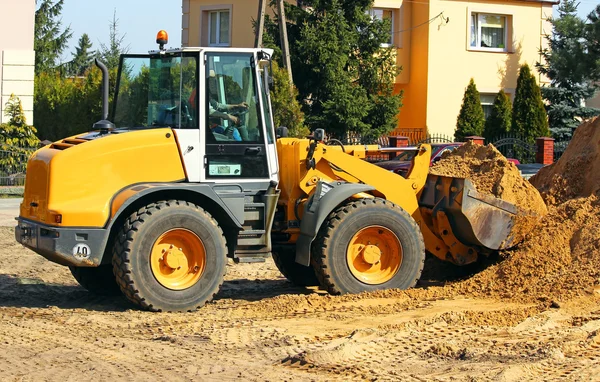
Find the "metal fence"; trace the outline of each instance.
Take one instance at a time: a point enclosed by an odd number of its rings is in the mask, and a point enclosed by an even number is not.
[[[570,142],[571,141],[555,141],[554,144],[554,161],[556,162],[563,154],[567,147]]]
[[[37,148],[29,148],[13,146],[4,144],[0,144],[0,187],[16,187],[24,186],[25,182],[25,177],[27,162],[30,157]]]
[[[495,137],[486,141],[490,143],[507,158],[517,160],[523,164],[530,164],[536,162],[537,145],[529,141],[528,139],[518,135],[510,134]]]

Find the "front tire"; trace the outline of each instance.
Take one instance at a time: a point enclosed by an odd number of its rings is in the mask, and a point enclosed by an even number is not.
[[[355,200],[343,205],[331,213],[323,224],[312,247],[312,263],[322,287],[332,294],[357,293],[382,289],[407,289],[415,286],[422,272],[425,259],[425,247],[421,231],[413,218],[405,210],[390,202],[379,198]]]
[[[73,276],[80,285],[91,293],[103,296],[117,296],[121,294],[121,291],[113,273],[113,267],[109,264],[101,265],[97,267],[78,267],[68,266]]]
[[[130,301],[144,309],[154,311],[189,311],[197,309],[213,298],[221,286],[226,270],[226,242],[221,229],[211,215],[196,205],[183,201],[160,201],[148,205],[135,212],[127,219],[116,240],[113,252],[113,266],[117,281],[121,290]]]

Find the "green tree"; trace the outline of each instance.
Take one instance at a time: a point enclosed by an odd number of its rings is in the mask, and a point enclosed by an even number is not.
[[[472,77],[465,91],[461,108],[457,120],[455,135],[455,141],[462,142],[468,136],[480,136],[484,133],[485,118],[483,109],[481,105],[480,96],[474,81]]]
[[[57,73],[42,73],[36,77],[34,96],[34,114],[40,138],[54,141],[83,132],[90,131],[94,123],[99,120],[102,114],[101,97],[100,91],[102,78],[101,71],[94,67],[86,72],[84,77],[66,78]],[[109,71],[111,89],[114,88],[116,70]],[[111,101],[113,96],[112,91],[110,95]]]
[[[72,35],[70,27],[62,30],[60,16],[63,6],[64,0],[41,0],[35,14],[34,38],[35,60],[35,70],[36,74],[55,69],[59,60],[61,55],[67,47],[68,41]]]
[[[118,25],[119,19],[116,18],[116,9],[115,9],[112,20],[109,25],[109,41],[108,45],[100,44],[100,50],[99,55],[109,70],[119,67],[118,66],[121,54],[126,54],[129,50],[129,46],[124,46],[124,41],[127,34],[120,35],[118,31]]]
[[[600,4],[587,16],[587,22],[584,35],[585,43],[588,54],[586,57],[591,68],[589,74],[591,79],[595,81],[600,80]]]
[[[21,148],[32,148],[38,146],[39,140],[36,135],[37,131],[34,126],[27,125],[25,116],[22,108],[21,101],[12,93],[5,105],[5,116],[10,117],[9,122],[1,125],[0,141],[4,144]]]
[[[558,18],[550,18],[553,28],[552,34],[546,37],[549,47],[540,51],[543,61],[536,63],[536,67],[540,73],[546,75],[550,81],[550,87],[542,87],[541,91],[544,98],[548,101],[546,107],[548,115],[550,129],[554,137],[560,139],[569,138],[576,127],[580,124],[581,120],[599,114],[600,110],[582,106],[582,101],[593,96],[595,91],[593,83],[595,68],[600,61],[600,52],[594,53],[593,44],[584,37],[594,35],[594,26],[600,30],[600,24],[594,12],[589,15],[590,22],[587,26],[585,21],[577,16],[578,3],[573,0],[565,0],[558,5]]]
[[[290,82],[288,74],[286,70],[282,68],[275,62],[273,65],[273,72],[274,88],[271,92],[271,100],[273,111],[273,118],[275,127],[284,126],[289,129],[289,136],[294,137],[303,137],[309,134],[309,130],[304,124],[304,114],[298,101],[297,102],[298,91]]]
[[[520,68],[513,107],[511,131],[533,143],[536,137],[545,137],[550,135],[548,124],[548,120],[540,90],[535,78],[527,64],[523,64]]]
[[[485,126],[483,135],[488,142],[495,138],[508,133],[510,131],[512,114],[512,107],[510,99],[503,90],[500,90],[495,98],[491,113],[485,122]]]
[[[85,32],[78,41],[78,45],[75,49],[75,53],[73,55],[73,60],[69,64],[70,67],[69,74],[77,76],[83,76],[86,71],[91,67],[96,53],[92,49],[92,43],[88,35]]]
[[[306,118],[306,124],[310,129],[323,128],[332,135],[343,138],[348,132],[358,133],[370,141],[396,127],[396,116],[401,106],[402,94],[394,94],[393,83],[399,69],[395,65],[395,49],[381,48],[390,38],[390,20],[372,19],[367,12],[373,5],[373,0],[305,0],[298,5],[286,4],[287,25],[289,40],[294,42],[290,46],[294,79]],[[264,42],[279,45],[279,34],[275,22],[266,18],[265,33],[270,35]]]

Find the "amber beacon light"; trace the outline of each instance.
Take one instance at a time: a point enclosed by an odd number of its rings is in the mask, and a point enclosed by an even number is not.
[[[162,51],[165,45],[168,43],[168,35],[166,31],[164,30],[160,30],[157,34],[156,43],[159,44],[159,47]]]

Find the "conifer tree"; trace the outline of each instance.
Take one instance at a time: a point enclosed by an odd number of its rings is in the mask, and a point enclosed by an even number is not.
[[[95,52],[91,50],[92,43],[88,35],[85,32],[78,41],[78,45],[75,49],[75,53],[73,55],[73,59],[70,63],[70,74],[77,76],[82,76],[88,68],[89,69],[95,56]]]
[[[73,35],[69,27],[64,30],[61,27],[61,21],[59,18],[62,11],[64,0],[59,0],[55,2],[52,0],[41,0],[38,8],[35,13],[34,38],[35,60],[35,73],[38,74],[42,72],[52,70],[56,68],[61,55],[67,46],[69,38]]]
[[[487,142],[491,142],[493,139],[506,134],[510,131],[512,115],[512,107],[510,99],[506,93],[502,90],[500,90],[494,100],[491,113],[485,123],[484,133],[483,135],[486,139]]]
[[[394,90],[394,81],[399,69],[395,65],[395,50],[381,46],[390,41],[391,21],[371,18],[368,11],[373,5],[373,0],[304,0],[295,5],[286,3],[287,26],[290,43],[293,77],[299,92],[299,99],[306,117],[305,123],[311,130],[322,128],[335,137],[342,138],[349,132],[359,133],[367,140],[373,140],[380,135],[389,132],[396,126],[402,95]],[[279,32],[275,20],[265,18],[265,33],[271,36],[264,40],[279,45]],[[276,55],[281,51],[276,48]]]
[[[119,19],[116,18],[116,10],[115,8],[112,21],[110,21],[109,28],[110,32],[108,45],[101,44],[100,49],[100,56],[109,70],[117,68],[120,60],[120,55],[129,52],[129,46],[124,46],[124,42],[126,35],[119,35],[118,28]]]
[[[535,77],[532,73],[528,65],[524,64],[520,68],[514,102],[511,127],[511,131],[532,143],[537,137],[545,137],[550,135],[547,116],[541,96],[540,88],[537,83]]]
[[[463,97],[463,101],[457,120],[455,135],[455,141],[462,142],[468,136],[481,136],[484,130],[485,118],[479,95],[473,78],[472,77],[466,89]]]
[[[593,41],[598,39],[593,37],[594,28],[600,32],[600,5],[597,9],[599,13],[593,12],[588,16],[588,23],[577,15],[577,9],[578,5],[575,0],[563,0],[558,7],[558,17],[549,19],[553,26],[552,33],[546,37],[548,48],[541,50],[542,62],[535,63],[538,71],[550,80],[550,86],[545,86],[541,88],[542,96],[548,101],[546,108],[549,119],[549,127],[554,137],[558,139],[569,139],[581,120],[599,114],[600,110],[584,106],[582,101],[589,98],[593,97],[596,87],[593,82],[600,77],[600,50],[594,50]]]

